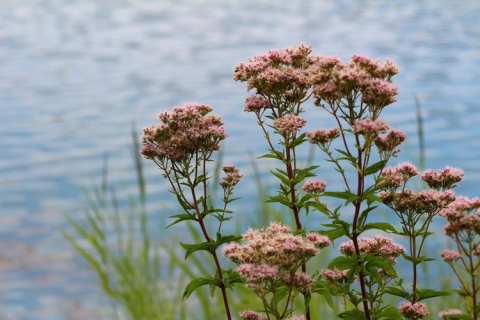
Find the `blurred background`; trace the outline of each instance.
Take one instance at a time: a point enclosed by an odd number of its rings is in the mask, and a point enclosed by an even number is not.
[[[224,162],[237,164],[246,175],[237,193],[246,200],[256,192],[251,186],[249,153],[258,156],[266,149],[252,115],[243,113],[243,103],[247,94],[245,84],[234,82],[231,77],[235,65],[257,54],[303,43],[312,46],[315,54],[335,56],[347,61],[353,54],[361,54],[377,59],[391,59],[399,65],[401,72],[393,80],[399,88],[398,102],[386,109],[383,117],[392,127],[404,129],[409,137],[397,161],[408,160],[418,164],[418,141],[415,96],[421,106],[424,119],[426,167],[438,169],[448,165],[463,168],[466,178],[456,190],[457,194],[479,197],[480,119],[480,2],[476,0],[456,2],[444,0],[400,1],[300,0],[296,1],[266,0],[0,0],[0,319],[87,319],[95,316],[106,300],[95,284],[96,278],[58,231],[68,226],[64,215],[81,216],[84,204],[82,190],[98,182],[107,158],[110,178],[123,181],[126,191],[136,181],[131,158],[131,134],[133,125],[139,133],[144,126],[156,123],[158,113],[187,102],[199,102],[213,106],[215,113],[223,118],[229,137],[224,146]],[[145,162],[150,202],[167,205],[171,200],[155,164]],[[327,116],[318,109],[318,114],[308,118],[310,127],[323,127]],[[321,178],[328,181],[330,172],[320,172]],[[168,235],[156,224],[159,234]],[[150,210],[148,214],[159,215],[158,211]]]

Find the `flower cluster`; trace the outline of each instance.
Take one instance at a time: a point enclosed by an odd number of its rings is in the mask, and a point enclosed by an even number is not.
[[[371,117],[375,119],[384,107],[396,101],[397,89],[391,83],[391,78],[398,73],[398,69],[392,62],[388,61],[382,66],[379,61],[374,61],[368,58],[357,55],[353,57],[351,61],[347,63],[343,63],[339,60],[335,58],[325,58],[321,57],[317,58],[316,68],[312,74],[311,81],[314,86],[313,92],[315,99],[314,103],[318,106],[322,106],[322,101],[326,101],[328,104],[333,105],[344,99],[348,99],[352,93],[361,94],[363,103],[369,106]]]
[[[379,193],[379,196],[385,204],[398,213],[403,213],[408,215],[419,214],[436,214],[450,203],[455,200],[455,195],[451,190],[441,191],[428,189],[419,191],[407,190],[408,189],[397,192],[387,192],[383,191]]]
[[[289,300],[300,292],[310,292],[313,279],[305,273],[296,273],[300,266],[319,253],[320,249],[331,245],[331,241],[325,236],[314,233],[308,233],[304,236],[292,234],[289,227],[272,222],[268,228],[256,230],[249,229],[243,236],[243,244],[234,242],[225,246],[223,252],[226,257],[239,265],[236,270],[246,281],[246,285],[256,293],[263,300],[268,293],[275,292],[278,288],[286,286],[292,290]],[[244,319],[263,319],[261,314],[251,311],[244,311],[241,316]]]
[[[466,197],[459,197],[438,213],[442,216],[447,219],[448,223],[445,227],[445,231],[448,236],[450,236],[464,232],[471,232],[480,235],[480,199],[476,198],[470,199]]]
[[[457,309],[449,309],[451,310],[443,311],[439,312],[439,317],[444,320],[453,320],[455,319],[448,316],[455,315],[461,315],[462,313],[463,312]]]
[[[347,278],[347,274],[349,270],[326,269],[325,269],[321,273],[324,279],[329,282],[333,283],[337,283],[339,282],[343,283]]]
[[[418,175],[418,170],[415,165],[408,162],[405,162],[400,164],[395,167],[388,167],[383,169],[380,175],[381,179],[377,182],[377,186],[384,188],[382,189],[387,189],[394,190],[398,188],[403,186],[409,179]]]
[[[293,137],[299,130],[305,126],[306,122],[304,118],[291,114],[286,115],[275,119],[273,124],[274,128],[278,130],[282,136],[286,137],[288,136]]]
[[[283,100],[287,105],[292,104],[285,109],[292,108],[299,101],[304,99],[308,91],[311,86],[310,81],[311,68],[315,62],[315,58],[309,56],[312,51],[310,47],[301,44],[298,48],[287,48],[279,50],[272,50],[267,53],[250,58],[248,63],[241,63],[236,66],[233,79],[237,81],[247,81],[248,85],[247,90],[256,89],[256,94],[260,100],[247,100],[246,103],[245,111],[256,111],[260,108],[271,106],[265,102],[264,98],[271,97],[278,101]],[[278,116],[282,116],[285,113],[293,114],[293,112],[282,109]],[[282,108],[278,104],[276,107]]]
[[[222,168],[222,169],[226,175],[221,179],[223,180],[219,183],[223,188],[232,191],[235,186],[236,186],[243,176],[243,175],[239,173],[239,169],[235,167],[237,166],[231,165],[227,165]]]
[[[443,189],[441,190],[449,189],[455,187],[455,184],[462,180],[464,175],[464,171],[458,168],[453,168],[448,166],[443,169],[438,171],[431,169],[427,170],[422,174],[421,179],[426,182],[429,187],[433,189]]]
[[[319,195],[320,193],[324,192],[327,184],[324,181],[320,180],[316,180],[312,181],[306,181],[302,188],[303,191],[309,194],[315,195]]]
[[[268,319],[258,312],[256,312],[251,310],[247,310],[240,313],[240,317],[245,320],[263,320]],[[304,317],[302,316],[292,316],[285,320],[304,320]]]
[[[428,309],[427,309],[425,304],[418,302],[412,303],[408,301],[404,301],[399,307],[400,314],[407,319],[414,320],[420,319],[424,319],[428,317],[429,313]]]
[[[329,130],[322,129],[318,129],[308,132],[306,136],[309,138],[309,142],[313,144],[317,144],[321,146],[327,146],[335,139],[340,136],[340,130],[337,128],[333,128]]]
[[[231,243],[224,248],[224,255],[231,260],[239,265],[237,271],[246,279],[248,284],[257,284],[265,279],[269,279],[282,282],[286,284],[292,284],[303,289],[308,289],[309,281],[305,280],[306,275],[297,275],[296,270],[304,263],[314,256],[319,253],[320,249],[332,244],[328,238],[314,233],[309,233],[304,237],[292,234],[289,227],[276,223],[271,223],[269,227],[265,229],[255,230],[248,230],[243,236],[244,244]]]
[[[441,253],[441,257],[442,257],[444,261],[450,263],[458,260],[462,258],[462,256],[459,252],[451,250],[446,250]]]
[[[392,239],[385,237],[381,235],[377,235],[372,238],[364,237],[366,238],[360,238],[358,242],[360,253],[368,254],[372,254],[381,257],[389,259],[394,265],[396,262],[395,258],[406,252],[405,251],[405,247],[395,243]],[[350,256],[355,254],[355,248],[352,240],[340,244],[339,251],[345,255]]]
[[[207,156],[214,151],[219,149],[219,143],[227,137],[223,127],[223,123],[219,116],[207,116],[212,110],[211,106],[193,103],[173,108],[172,112],[164,112],[159,115],[159,120],[163,123],[144,128],[142,138],[143,146],[140,152],[148,159],[170,160],[177,161],[193,155],[199,152]]]
[[[254,95],[247,97],[245,101],[245,107],[244,111],[246,112],[250,112],[259,113],[263,110],[268,108],[272,106],[271,105],[270,101],[264,98]]]
[[[387,159],[391,155],[396,156],[399,150],[394,150],[405,141],[406,137],[405,132],[398,130],[388,130],[385,134],[375,137],[374,142],[377,148],[383,159]]]
[[[355,122],[352,128],[354,133],[357,134],[363,135],[372,139],[376,137],[381,133],[385,133],[389,128],[386,122],[382,120],[374,120],[370,118],[360,119]]]
[[[320,249],[332,244],[326,236],[319,235],[315,233],[308,233],[304,239],[302,236],[292,234],[289,227],[276,223],[271,223],[269,227],[265,229],[254,230],[250,229],[243,236],[243,245],[236,243],[231,243],[224,248],[224,255],[239,265],[249,263],[258,265],[265,263],[271,266],[276,266],[282,272],[295,270],[304,262],[319,253]]]

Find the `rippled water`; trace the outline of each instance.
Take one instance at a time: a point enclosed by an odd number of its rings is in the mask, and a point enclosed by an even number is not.
[[[230,79],[234,64],[271,49],[306,43],[313,46],[315,53],[338,56],[347,60],[354,52],[381,59],[390,58],[399,64],[401,72],[395,79],[401,90],[398,102],[385,112],[385,119],[394,126],[406,130],[410,137],[401,158],[415,160],[417,155],[415,104],[412,95],[419,97],[425,118],[427,167],[440,168],[447,164],[464,168],[467,177],[457,192],[470,196],[478,195],[479,173],[480,71],[480,2],[473,0],[458,2],[435,0],[415,1],[298,1],[250,0],[234,1],[206,0],[164,1],[134,0],[0,0],[0,307],[0,318],[23,319],[85,319],[95,312],[100,294],[94,284],[94,279],[58,232],[58,227],[65,227],[64,213],[79,214],[82,203],[81,187],[89,186],[100,172],[104,155],[108,154],[112,175],[126,181],[134,181],[129,152],[131,124],[141,127],[154,122],[158,112],[185,102],[196,101],[212,105],[225,121],[230,137],[225,149],[226,162],[236,162],[248,172],[248,151],[260,154],[264,146],[252,118],[242,112],[245,86]],[[160,176],[151,163],[146,163],[148,174],[156,178]],[[162,187],[150,177],[151,192],[161,192]],[[310,119],[320,126],[325,116]],[[244,195],[252,194],[251,188],[243,187]]]

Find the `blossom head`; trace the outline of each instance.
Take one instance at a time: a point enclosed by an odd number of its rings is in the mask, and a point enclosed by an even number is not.
[[[248,320],[262,320],[266,319],[259,313],[251,310],[246,310],[240,313],[240,315],[241,319]]]
[[[244,176],[238,172],[240,170],[233,165],[227,165],[222,168],[223,172],[224,171],[225,175],[220,183],[221,186],[225,189],[232,191],[241,179]]]
[[[441,190],[449,189],[455,187],[457,183],[463,179],[464,175],[464,171],[458,168],[453,168],[448,166],[443,169],[436,171],[431,169],[427,170],[422,174],[421,179],[426,182],[429,187],[435,189],[443,189]]]
[[[310,70],[316,60],[310,56],[312,50],[310,46],[301,45],[296,47],[270,51],[266,54],[257,55],[249,59],[248,63],[240,63],[235,68],[233,79],[237,81],[246,81],[248,84],[247,90],[256,89],[256,94],[260,100],[248,100],[246,106],[246,111],[256,111],[260,108],[273,107],[272,105],[265,103],[264,98],[269,97],[276,97],[286,103],[284,105],[294,104],[304,99],[310,86],[309,76],[311,72]],[[281,114],[288,113],[293,114],[291,108],[286,107],[290,111],[284,110],[281,103],[275,107],[282,109]]]
[[[306,122],[305,118],[290,114],[275,119],[273,125],[274,127],[282,136],[287,137],[287,136],[291,137],[295,135],[299,130],[305,126]]]
[[[309,142],[313,144],[317,144],[323,146],[327,146],[335,139],[340,136],[340,130],[337,128],[333,128],[328,130],[324,129],[318,129],[311,131],[306,134],[307,138],[309,138]]]
[[[428,317],[429,313],[428,309],[427,309],[425,304],[418,302],[412,303],[408,301],[404,301],[399,307],[400,314],[404,317],[408,319],[416,320],[419,319],[424,319]]]
[[[165,112],[160,114],[159,118],[162,123],[144,129],[142,138],[143,146],[141,153],[148,159],[158,159],[162,160],[166,159],[176,161],[183,159],[199,152],[207,156],[216,150],[219,150],[219,143],[227,137],[223,127],[223,123],[219,117],[214,115],[206,116],[213,110],[210,106],[194,103],[190,103],[179,107],[175,107],[172,112]]]
[[[462,255],[459,252],[451,250],[446,250],[442,252],[441,251],[441,256],[445,262],[450,263],[454,262],[460,259],[462,259]]]
[[[406,252],[405,248],[400,245],[395,243],[392,239],[385,237],[381,235],[378,235],[371,238],[367,237],[361,238],[358,240],[360,253],[367,254],[372,254],[381,257],[386,258],[393,264],[397,263],[396,262],[395,258],[401,255]],[[355,248],[352,240],[342,243],[339,247],[340,252],[347,256],[351,256],[355,254]]]
[[[325,280],[331,283],[343,283],[345,280],[346,282],[348,270],[327,269],[326,269],[322,271],[322,275]]]
[[[302,188],[303,191],[309,194],[318,195],[325,191],[326,185],[327,185],[326,182],[325,182],[321,180],[315,180],[311,181],[306,181]]]
[[[462,315],[462,311],[461,311],[457,309],[449,309],[451,310],[443,311],[439,312],[439,317],[444,320],[454,320],[454,318],[448,316],[455,315]]]

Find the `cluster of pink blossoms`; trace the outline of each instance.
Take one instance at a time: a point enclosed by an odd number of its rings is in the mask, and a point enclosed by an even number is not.
[[[333,106],[342,99],[349,97],[353,91],[362,94],[362,102],[369,106],[373,119],[377,116],[384,107],[396,101],[397,89],[391,83],[391,78],[400,70],[389,60],[382,66],[379,61],[374,61],[366,57],[355,55],[349,63],[343,63],[337,59],[327,58],[324,63],[322,57],[318,58],[317,68],[313,70],[311,81],[314,86],[313,93],[315,97],[315,105],[322,106],[322,100]]]
[[[386,132],[390,128],[384,120],[373,120],[370,118],[366,118],[364,119],[360,119],[355,122],[352,128],[354,133],[374,138],[381,134]]]
[[[455,200],[455,194],[450,190],[446,190],[443,186],[448,186],[452,187],[455,186],[447,181],[452,181],[452,175],[444,173],[453,171],[447,168],[439,171],[429,170],[425,171],[421,176],[422,181],[428,180],[434,176],[439,184],[429,185],[436,188],[418,191],[403,189],[408,180],[418,175],[418,170],[412,163],[402,163],[395,167],[390,167],[386,168],[381,172],[379,181],[376,184],[385,190],[378,194],[384,203],[398,213],[413,214],[437,214]],[[455,174],[455,182],[459,176]],[[400,187],[401,191],[395,191]]]
[[[278,130],[284,137],[288,136],[292,136],[296,134],[299,130],[305,126],[306,122],[306,120],[302,117],[290,114],[275,119],[273,124],[274,128]]]
[[[240,313],[240,317],[245,320],[263,320],[268,319],[259,313],[251,310],[247,310]],[[286,319],[287,320],[302,320],[306,319],[302,316],[293,316]]]
[[[462,313],[463,312],[457,309],[450,309],[450,310],[439,312],[439,317],[444,320],[454,320],[454,318],[448,316],[455,315],[461,315]]]
[[[399,307],[400,314],[407,319],[411,320],[424,319],[428,317],[429,313],[429,312],[425,304],[419,302],[415,302],[414,304],[408,301],[404,301]]]
[[[239,173],[239,169],[235,167],[237,166],[231,165],[227,165],[222,168],[222,169],[226,175],[222,178],[222,180],[219,184],[225,189],[232,190],[236,186],[243,176],[243,175]]]
[[[313,181],[308,181],[303,185],[302,190],[307,193],[314,195],[318,195],[323,192],[324,192],[327,184],[324,181],[320,180],[311,180]]]
[[[307,233],[305,237],[297,235],[293,235],[289,227],[276,223],[271,223],[269,227],[265,229],[255,230],[250,229],[243,236],[244,244],[232,243],[224,247],[223,253],[228,258],[239,265],[237,271],[241,276],[245,278],[249,287],[255,290],[261,290],[260,283],[266,280],[275,282],[279,281],[286,285],[295,287],[301,291],[309,290],[309,285],[312,280],[307,274],[296,274],[298,268],[312,257],[319,253],[320,249],[332,244],[326,236],[319,235],[315,233]]]
[[[303,99],[311,85],[310,80],[311,67],[314,65],[316,58],[309,56],[312,51],[311,47],[302,45],[296,48],[288,48],[280,50],[273,50],[265,54],[252,57],[247,64],[241,63],[236,66],[233,78],[236,81],[248,81],[248,86],[247,90],[256,89],[256,94],[262,97],[267,97],[274,96],[278,97],[282,96],[286,101],[294,102]],[[253,108],[246,108],[246,111],[251,111],[258,110],[258,107]],[[257,106],[267,106],[266,104],[253,104]],[[247,106],[251,104],[252,100],[247,101]]]
[[[309,138],[309,142],[313,144],[317,144],[323,146],[328,146],[331,142],[332,141],[340,136],[340,130],[337,128],[333,128],[328,130],[324,129],[317,129],[309,132],[305,135]]]
[[[441,256],[445,262],[449,263],[462,259],[462,255],[459,252],[451,250],[446,250],[442,252],[441,251]]]
[[[388,167],[383,169],[380,175],[381,179],[377,184],[377,185],[387,189],[396,189],[403,186],[409,179],[418,175],[419,173],[417,168],[412,164],[408,162],[405,162],[400,164],[395,167]]]
[[[190,103],[185,105],[174,108],[172,112],[164,112],[159,115],[159,120],[163,123],[144,128],[142,138],[143,146],[140,151],[146,159],[158,159],[162,160],[167,159],[174,161],[180,160],[199,152],[207,155],[219,149],[219,143],[227,137],[220,117],[212,115],[206,116],[213,110],[210,106],[194,103]]]
[[[470,199],[466,197],[459,197],[438,213],[442,216],[447,219],[448,223],[445,227],[445,231],[448,236],[450,236],[464,232],[471,232],[480,235],[480,199],[476,198]]]
[[[421,179],[426,182],[429,187],[433,189],[444,189],[442,190],[449,189],[455,187],[455,184],[459,182],[463,179],[464,175],[464,171],[458,168],[453,168],[448,166],[443,169],[438,171],[431,169],[427,170],[422,174]]]
[[[322,275],[325,280],[332,283],[343,282],[347,279],[347,274],[349,270],[348,270],[327,269],[326,269],[322,271]]]
[[[396,262],[395,258],[406,252],[405,251],[405,247],[395,243],[392,239],[385,237],[381,235],[377,235],[372,238],[365,237],[363,238],[359,238],[358,242],[360,253],[369,254],[373,254],[380,257],[388,258],[391,263],[395,264]],[[350,256],[355,254],[355,248],[352,240],[342,243],[339,247],[339,251],[345,255]]]

